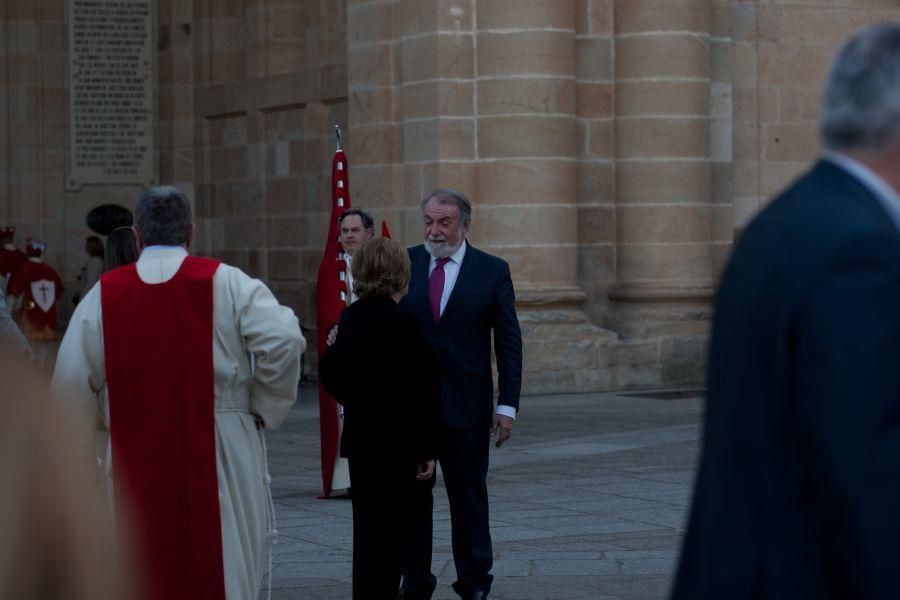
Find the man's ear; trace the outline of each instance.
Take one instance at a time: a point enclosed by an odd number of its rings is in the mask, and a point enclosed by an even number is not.
[[[195,232],[195,224],[192,222],[187,236],[187,239],[184,245],[186,249],[190,248]]]
[[[141,235],[138,229],[134,225],[131,228],[135,238],[136,246],[139,255],[145,247],[145,245]]]

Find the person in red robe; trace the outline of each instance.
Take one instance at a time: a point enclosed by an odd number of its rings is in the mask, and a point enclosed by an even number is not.
[[[56,270],[43,262],[44,244],[39,240],[29,239],[26,246],[27,259],[11,276],[7,290],[8,295],[7,304],[18,322],[22,332],[31,344],[36,359],[42,366],[49,363],[58,338],[56,305],[64,290],[61,279]]]
[[[5,296],[9,279],[13,273],[17,271],[20,266],[27,261],[27,257],[21,250],[17,249],[14,243],[15,227],[2,227],[0,230],[0,291]]]

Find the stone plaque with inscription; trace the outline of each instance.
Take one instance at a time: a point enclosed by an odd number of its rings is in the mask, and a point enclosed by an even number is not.
[[[154,185],[157,181],[156,154],[154,134],[155,107],[154,0],[69,0],[69,146],[67,188],[77,189],[85,185],[108,184]]]

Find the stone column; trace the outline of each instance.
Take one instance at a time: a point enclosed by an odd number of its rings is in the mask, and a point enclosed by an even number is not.
[[[421,241],[421,220],[418,203],[426,192],[437,187],[456,187],[471,197],[474,208],[471,242],[510,261],[524,302],[537,297],[541,302],[584,299],[577,282],[575,19],[575,0],[516,1],[400,0],[396,2],[351,2],[348,11],[351,147],[352,189],[361,176],[384,214],[396,214],[404,240],[411,243]]]
[[[609,387],[613,378],[606,349],[615,341],[615,334],[590,324],[583,310],[586,295],[579,283],[578,177],[579,137],[576,32],[581,2],[570,0],[480,0],[475,14],[475,74],[476,188],[472,198],[476,206],[471,241],[510,262],[517,293],[518,307],[525,341],[524,388],[527,393],[579,391]]]
[[[615,101],[617,248],[617,283],[609,295],[615,306],[610,321],[613,329],[625,337],[650,337],[670,335],[704,335],[707,326],[708,304],[713,292],[712,226],[710,136],[710,0],[621,0],[615,3]],[[671,353],[688,351],[702,357],[702,340],[687,348],[667,348]],[[667,347],[663,343],[660,359],[664,364]]]
[[[581,307],[586,297],[578,282],[577,176],[578,156],[576,61],[576,0],[453,0],[377,2],[354,0],[348,6],[349,99],[351,182],[355,204],[361,196],[361,181],[372,198],[376,214],[391,217],[394,237],[408,244],[421,243],[422,229],[419,203],[424,194],[437,187],[455,187],[470,196],[475,210],[469,236],[471,243],[510,262],[525,339],[525,389],[530,393],[577,391],[610,387],[611,377],[603,350],[616,336],[589,323]]]
[[[477,185],[472,195],[476,207],[473,242],[509,260],[518,285],[520,304],[581,302],[585,296],[578,284],[576,181],[577,155],[575,1],[545,0],[524,3],[516,0],[483,0],[477,3],[476,19],[475,110]]]
[[[420,242],[421,224],[418,202],[433,187],[456,187],[471,197],[475,210],[470,237],[472,242],[510,261],[524,301],[536,294],[543,301],[584,297],[577,284],[575,20],[575,0],[545,0],[523,3],[512,0],[494,0],[478,2],[400,0],[396,2],[350,2],[348,13],[351,164],[354,201],[366,192],[385,215],[394,215],[405,242]]]

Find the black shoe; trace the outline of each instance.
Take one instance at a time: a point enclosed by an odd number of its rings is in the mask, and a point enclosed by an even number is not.
[[[404,589],[401,589],[397,597],[398,600],[430,600],[432,594],[428,594],[421,592],[417,592]]]
[[[480,591],[476,591],[469,594],[462,596],[462,600],[487,600],[488,596],[488,592]]]

